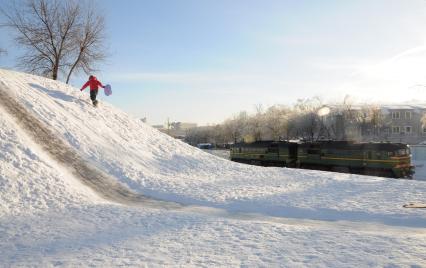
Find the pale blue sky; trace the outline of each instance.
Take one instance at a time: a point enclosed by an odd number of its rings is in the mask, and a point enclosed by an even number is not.
[[[151,1],[129,0],[124,1],[104,0],[98,2],[99,10],[106,15],[111,56],[97,75],[102,82],[111,84],[114,92],[111,97],[103,98],[138,117],[146,117],[151,124],[164,123],[168,117],[173,121],[195,122],[201,124],[218,123],[242,110],[253,111],[255,105],[292,104],[299,98],[320,96],[325,100],[342,100],[347,93],[360,101],[404,101],[416,99],[426,100],[425,88],[414,85],[426,84],[426,1],[422,0],[291,1],[217,0],[161,0]],[[20,53],[13,48],[10,33],[2,29],[0,33],[0,47],[6,47],[9,51],[8,57],[0,58],[0,66],[14,68],[14,58]],[[73,78],[72,83],[78,87],[84,82],[85,76]]]

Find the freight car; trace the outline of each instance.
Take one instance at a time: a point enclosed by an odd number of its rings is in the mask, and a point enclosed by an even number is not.
[[[360,143],[349,141],[329,141],[307,142],[261,141],[250,143],[237,143],[232,146],[230,150],[230,157],[232,161],[256,165],[267,166],[275,166],[323,170],[397,178],[411,178],[414,173],[414,168],[411,164],[410,150],[408,145],[400,143]]]

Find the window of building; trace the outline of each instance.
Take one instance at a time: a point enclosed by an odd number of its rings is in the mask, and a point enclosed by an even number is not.
[[[400,133],[400,127],[398,126],[393,126],[392,129],[392,133],[396,133],[394,134],[399,133]]]
[[[405,133],[410,134],[412,131],[412,127],[410,126],[405,126]]]
[[[405,114],[405,119],[411,119],[412,114],[411,111],[406,111]]]
[[[400,119],[400,112],[399,111],[397,112],[392,112],[392,119]]]
[[[425,133],[426,135],[426,127],[423,127],[423,133]]]

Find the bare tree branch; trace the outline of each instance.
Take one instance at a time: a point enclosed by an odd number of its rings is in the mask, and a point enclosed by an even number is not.
[[[98,62],[103,61],[106,57],[104,45],[105,37],[105,22],[103,17],[95,14],[93,7],[88,8],[81,28],[77,33],[74,38],[75,43],[78,44],[78,53],[75,57],[75,61],[71,66],[67,78],[66,83],[68,83],[70,78],[74,71],[82,70],[87,74],[91,72],[95,71],[95,64]]]

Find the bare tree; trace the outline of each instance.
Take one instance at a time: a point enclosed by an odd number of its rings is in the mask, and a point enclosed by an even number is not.
[[[231,119],[226,120],[223,124],[224,125],[223,130],[225,133],[225,137],[230,141],[236,142],[242,139],[242,138],[247,127],[247,123],[249,119],[247,112],[243,111],[244,112],[240,112],[237,116],[235,116]]]
[[[213,137],[213,141],[216,145],[217,146],[222,146],[231,141],[233,140],[228,140],[226,135],[225,134],[224,128],[222,125],[218,124],[216,124],[216,125],[212,127]]]
[[[384,125],[385,122],[380,110],[379,106],[371,104],[364,104],[361,108],[361,119],[359,123],[361,131],[361,135],[363,140],[368,140],[373,141],[378,139],[380,130]]]
[[[343,101],[342,106],[342,110],[344,130],[344,139],[361,140],[361,122],[362,124],[364,114],[360,106],[355,106],[355,102],[350,95],[346,95]]]
[[[310,141],[314,141],[320,138],[321,131],[322,127],[322,123],[317,111],[323,106],[321,98],[316,97],[309,99],[299,99],[294,107],[295,117],[293,120],[294,127],[296,132],[296,136],[301,137]]]
[[[74,71],[80,69],[84,71],[91,71],[94,63],[99,60],[103,60],[104,56],[94,50],[102,47],[104,26],[103,19],[99,16],[95,16],[93,8],[84,6],[78,1],[44,0],[27,0],[26,2],[17,4],[15,1],[9,9],[0,9],[5,16],[7,20],[6,26],[10,27],[16,31],[17,35],[15,39],[18,44],[25,48],[26,52],[19,60],[19,66],[30,72],[50,77],[56,81],[60,74],[67,74],[67,82]],[[83,14],[83,10],[89,10]]]
[[[208,141],[209,139],[209,130],[205,129],[207,128],[202,128],[198,127],[196,128],[194,128],[187,130],[185,140],[188,143],[195,146],[196,145],[200,143],[204,143]]]
[[[266,133],[264,135],[274,140],[279,140],[285,137],[287,139],[289,138],[288,135],[289,120],[291,116],[291,111],[287,107],[275,105],[268,108],[265,114],[264,119],[264,126],[266,129]]]
[[[74,71],[83,70],[87,74],[95,71],[94,65],[98,62],[103,61],[106,57],[104,44],[105,38],[105,22],[103,17],[95,13],[93,7],[88,8],[84,18],[82,24],[74,38],[74,42],[77,46],[76,52],[75,59],[71,65],[67,76],[66,83],[68,83]]]
[[[257,104],[256,106],[255,104],[256,113],[255,115],[248,118],[246,131],[249,137],[246,138],[255,140],[256,141],[262,140],[262,131],[264,120],[263,107],[261,104]]]
[[[0,56],[7,53],[8,52],[4,49],[0,48]]]
[[[344,121],[343,116],[341,110],[339,106],[333,106],[332,108],[332,112],[329,114],[323,117],[324,121],[324,127],[326,131],[326,138],[329,139],[338,140],[342,140],[344,136]]]
[[[20,65],[30,72],[44,75],[56,80],[60,69],[64,67],[64,61],[66,57],[72,50],[73,46],[71,37],[76,24],[79,11],[79,6],[68,2],[62,5],[57,1],[33,0],[26,2],[24,5],[17,7],[14,1],[13,9],[9,12],[2,10],[8,21],[6,25],[16,30],[18,34],[16,38],[17,43],[26,49],[26,54],[20,58]]]

